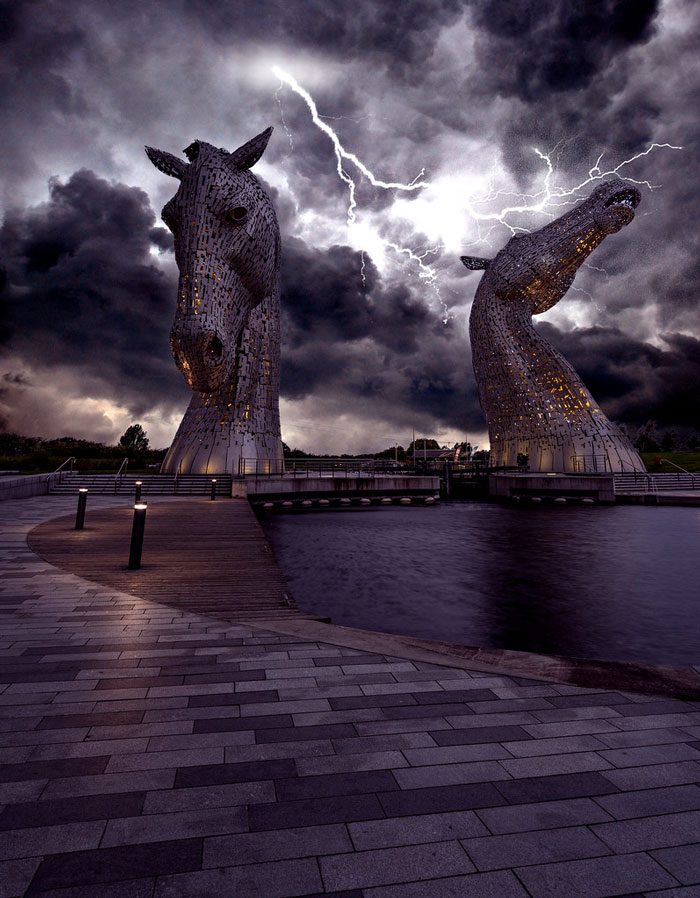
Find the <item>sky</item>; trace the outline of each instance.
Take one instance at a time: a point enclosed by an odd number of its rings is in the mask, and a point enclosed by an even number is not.
[[[114,443],[129,425],[140,421],[155,447],[168,446],[191,395],[169,353],[168,334],[175,311],[177,276],[170,233],[159,216],[178,183],[155,169],[142,150],[145,143],[177,155],[196,138],[232,151],[271,124],[275,133],[254,171],[272,195],[282,232],[282,363],[280,404],[283,440],[310,453],[366,452],[409,443],[413,433],[451,444],[466,437],[483,447],[488,443],[473,376],[468,333],[469,309],[482,272],[465,270],[459,255],[494,256],[516,229],[535,230],[590,193],[601,176],[630,178],[643,195],[634,222],[596,249],[564,300],[534,323],[571,362],[610,418],[635,430],[654,419],[662,430],[700,428],[700,306],[698,302],[699,5],[693,0],[289,0],[137,0],[24,0],[0,3],[1,138],[0,147],[0,428],[46,438],[68,435]],[[346,153],[339,176],[336,146]]]

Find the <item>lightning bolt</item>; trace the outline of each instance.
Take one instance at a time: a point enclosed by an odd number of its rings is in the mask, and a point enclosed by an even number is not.
[[[623,169],[657,149],[683,150],[682,146],[653,142],[645,149],[624,160],[615,166],[604,170],[601,163],[605,152],[600,153],[584,179],[572,187],[556,187],[551,184],[556,173],[552,157],[558,147],[547,153],[536,147],[531,148],[545,166],[541,189],[533,193],[517,193],[494,187],[490,177],[486,192],[478,196],[466,196],[464,200],[467,213],[476,224],[478,240],[468,245],[485,244],[491,246],[490,236],[499,225],[509,230],[512,235],[530,230],[513,223],[508,219],[526,214],[543,214],[553,219],[560,209],[578,201],[580,192],[592,183],[615,177],[654,191],[660,187],[647,180],[639,180],[622,173]],[[281,83],[274,94],[282,110],[279,93],[285,85],[303,99],[310,113],[313,124],[331,139],[335,155],[337,176],[348,188],[349,199],[347,213],[348,227],[356,223],[356,182],[346,169],[346,163],[350,163],[375,187],[387,190],[412,191],[431,187],[430,182],[423,180],[425,171],[424,167],[410,183],[381,180],[353,153],[345,149],[336,133],[323,119],[332,116],[321,116],[311,95],[289,74],[276,65],[271,70]],[[420,254],[410,248],[385,240],[384,245],[399,254],[405,255],[419,267],[419,276],[435,293],[445,313],[443,320],[445,325],[451,316],[441,295],[436,268],[424,261],[428,255],[436,255],[444,247],[434,247]],[[505,197],[517,197],[518,202],[503,206],[496,211],[481,211],[479,207]],[[361,282],[366,285],[365,272],[366,254],[362,251]],[[293,146],[293,141],[283,117],[283,125]],[[481,225],[489,222],[487,232],[482,234]],[[608,273],[587,263],[587,267]]]
[[[413,191],[428,186],[427,182],[420,180],[424,174],[424,169],[408,184],[397,182],[386,182],[376,177],[370,170],[355,154],[348,151],[343,147],[336,133],[319,115],[315,102],[309,93],[290,75],[277,66],[273,66],[272,71],[280,81],[288,86],[304,100],[311,113],[313,123],[332,140],[336,158],[336,170],[340,179],[348,185],[349,193],[348,224],[354,223],[356,203],[355,194],[356,186],[355,182],[343,168],[343,161],[351,162],[369,181],[373,186],[385,189],[393,189],[407,191]]]

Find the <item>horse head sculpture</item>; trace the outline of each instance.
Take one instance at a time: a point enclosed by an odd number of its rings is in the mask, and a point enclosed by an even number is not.
[[[535,232],[514,236],[492,260],[462,256],[466,268],[485,271],[477,289],[470,318],[470,334],[474,370],[482,409],[488,422],[493,465],[516,465],[519,456],[528,458],[530,470],[546,472],[611,471],[645,471],[639,455],[619,430],[606,418],[569,363],[532,326],[532,316],[550,309],[566,295],[580,266],[603,239],[631,222],[642,196],[637,189],[621,181],[601,183],[583,202]]]
[[[271,200],[249,169],[258,161],[266,147],[273,129],[269,128],[231,153],[197,139],[183,151],[189,162],[163,151],[146,146],[147,155],[159,170],[181,181],[176,194],[162,209],[162,217],[174,236],[179,279],[176,315],[170,334],[170,348],[179,369],[195,394],[162,468],[164,472],[197,473],[238,473],[240,460],[281,461],[278,402],[279,382],[279,294],[280,242],[279,227]]]

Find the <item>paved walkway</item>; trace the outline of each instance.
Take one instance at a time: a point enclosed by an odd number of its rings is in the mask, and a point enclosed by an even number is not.
[[[38,522],[70,511],[74,503],[52,496],[1,504],[0,670],[0,898],[26,895],[60,898],[180,898],[191,896],[383,898],[587,898],[646,896],[697,898],[700,892],[700,704],[653,696],[557,684],[371,653],[203,616],[87,582],[44,563],[27,548],[26,532]]]

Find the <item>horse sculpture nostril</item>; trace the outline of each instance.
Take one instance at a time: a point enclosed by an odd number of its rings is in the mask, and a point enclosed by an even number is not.
[[[217,335],[214,335],[209,341],[206,348],[206,356],[208,361],[216,363],[220,362],[223,356],[223,345]]]

